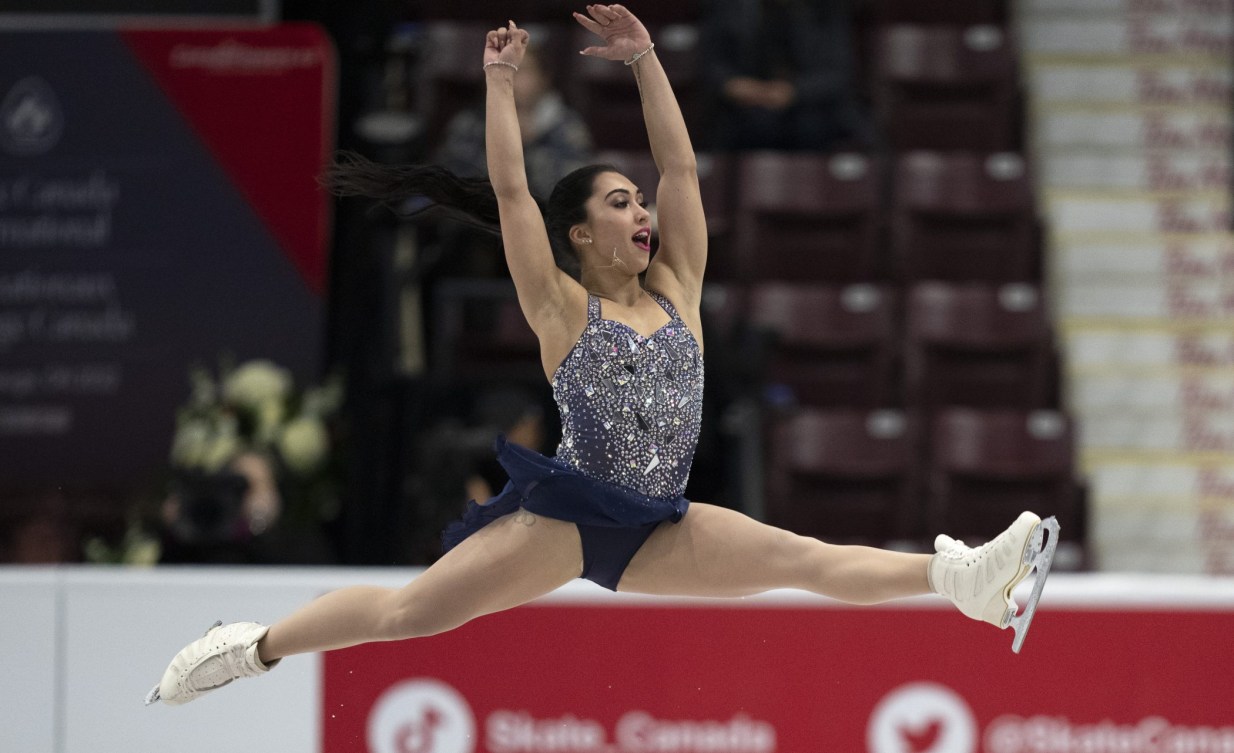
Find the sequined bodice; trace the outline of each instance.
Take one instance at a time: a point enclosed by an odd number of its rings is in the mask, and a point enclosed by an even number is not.
[[[641,336],[626,324],[600,318],[600,300],[592,294],[588,299],[588,323],[581,336],[552,379],[552,388],[561,416],[563,433],[556,458],[590,477],[624,486],[651,497],[679,496],[684,492],[700,429],[704,378],[703,360],[698,343],[667,298],[651,292],[652,297],[667,311],[672,320],[648,337]]]

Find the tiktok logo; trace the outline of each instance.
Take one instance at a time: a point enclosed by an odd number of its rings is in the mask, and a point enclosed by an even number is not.
[[[474,716],[465,699],[452,687],[434,679],[414,679],[397,684],[387,689],[374,705],[367,724],[368,749],[374,753],[474,753],[476,746],[476,728]]]

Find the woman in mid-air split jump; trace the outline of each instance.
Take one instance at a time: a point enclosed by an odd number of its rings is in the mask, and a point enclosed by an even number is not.
[[[543,208],[528,190],[512,85],[529,38],[514,22],[487,33],[483,52],[489,180],[465,180],[433,166],[386,167],[352,157],[333,170],[335,189],[397,202],[414,194],[476,222],[499,227],[521,308],[540,342],[542,363],[561,413],[563,436],[554,459],[499,439],[496,451],[511,480],[502,492],[483,504],[470,503],[463,519],[445,531],[446,554],[403,588],[350,587],[327,593],[271,626],[240,622],[216,627],[177,654],[146,702],[184,703],[235,679],[263,674],[286,656],[442,633],[477,617],[515,607],[581,577],[616,591],[679,596],[739,597],[779,588],[801,589],[857,605],[937,592],[950,599],[965,615],[1004,628],[1015,622],[1017,644],[1048,570],[1055,523],[1026,512],[994,540],[976,549],[940,535],[933,555],[834,545],[766,525],[729,509],[688,501],[682,497],[700,429],[703,388],[703,342],[699,316],[707,240],[694,155],[680,109],[644,24],[621,5],[592,5],[574,19],[604,42],[581,52],[629,65],[641,95],[647,133],[660,178],[657,196],[660,246],[652,261],[650,217],[639,187],[610,166],[583,167],[561,179]],[[1019,618],[1011,592],[1036,567],[1038,589]]]

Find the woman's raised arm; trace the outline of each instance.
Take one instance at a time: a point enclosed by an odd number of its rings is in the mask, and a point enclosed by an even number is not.
[[[510,21],[507,27],[488,32],[484,53],[484,66],[486,82],[486,155],[489,177],[497,198],[501,231],[507,262],[518,293],[521,308],[530,325],[542,341],[564,327],[567,294],[578,285],[555,264],[542,212],[529,190],[524,161],[523,148],[513,92],[513,81],[526,49],[529,34]]]
[[[655,54],[651,38],[644,25],[622,5],[588,5],[589,17],[575,12],[576,21],[606,41],[603,47],[588,47],[581,53],[624,62],[632,68],[640,93],[649,142],[660,176],[656,198],[660,245],[655,259],[648,272],[648,285],[666,294],[678,291],[686,298],[677,303],[696,307],[700,297],[707,250],[707,234],[698,181],[696,160],[684,119],[666,74]],[[672,279],[665,279],[665,272],[671,273]]]

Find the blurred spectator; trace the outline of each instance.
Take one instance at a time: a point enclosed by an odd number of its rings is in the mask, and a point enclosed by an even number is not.
[[[532,42],[514,80],[514,91],[530,190],[540,199],[547,200],[553,187],[562,176],[590,162],[593,155],[592,137],[580,114],[568,105],[555,85],[545,64],[546,52]],[[505,274],[504,259],[498,237],[455,223],[446,223],[440,230],[440,255],[433,277],[499,277]],[[441,143],[434,152],[433,161],[464,177],[485,177],[487,173],[484,125],[484,107],[483,101],[456,114],[448,123]]]
[[[224,470],[212,473],[180,471],[161,509],[163,563],[262,564],[334,564],[336,557],[320,526],[290,524],[284,519],[285,505],[276,470],[270,458],[253,452],[246,452],[235,457]]]
[[[532,46],[528,51],[514,80],[514,91],[529,183],[532,193],[545,200],[561,176],[590,162],[593,149],[591,136],[581,116],[566,104],[561,94],[556,88],[541,56],[543,52]],[[434,161],[465,177],[480,177],[487,174],[486,162],[483,103],[476,107],[462,111],[450,121]]]
[[[713,115],[712,147],[719,150],[820,150],[867,147],[873,141],[868,118],[859,103],[853,83],[855,65],[848,0],[712,0],[706,4],[703,19],[702,70]]]

